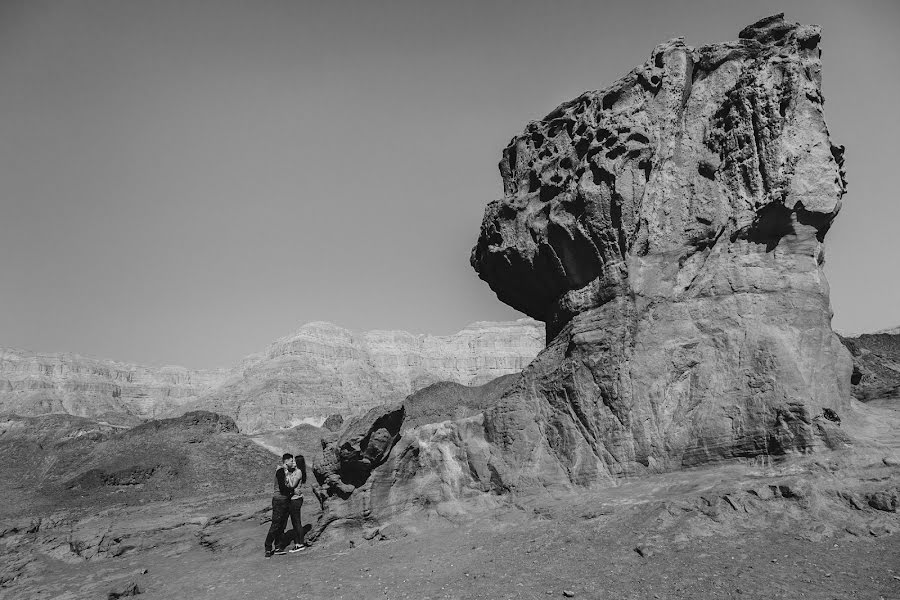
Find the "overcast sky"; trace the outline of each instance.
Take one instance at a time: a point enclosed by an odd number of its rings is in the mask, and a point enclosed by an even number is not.
[[[126,361],[199,367],[228,366],[311,320],[327,320],[352,329],[395,329],[446,335],[474,321],[522,317],[499,301],[468,265],[485,204],[502,194],[496,164],[507,141],[533,120],[585,90],[602,88],[645,60],[657,42],[683,35],[690,45],[735,39],[741,27],[782,9],[791,20],[823,25],[825,115],[835,143],[847,145],[848,195],[826,243],[836,329],[863,331],[900,325],[898,162],[900,75],[900,3],[895,0],[662,1],[590,2],[508,1],[302,2],[0,0],[0,345],[43,351],[69,351]]]

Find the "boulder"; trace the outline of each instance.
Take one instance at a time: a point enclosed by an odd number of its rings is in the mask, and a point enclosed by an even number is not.
[[[480,386],[470,387],[448,382],[431,385],[409,396],[402,403],[376,407],[363,416],[350,421],[336,440],[322,439],[322,452],[313,464],[314,492],[321,505],[322,513],[306,540],[313,543],[329,528],[350,530],[374,538],[376,529],[384,539],[395,535],[387,532],[402,530],[396,519],[423,513],[447,516],[465,512],[464,503],[493,505],[493,500],[482,496],[500,494],[506,491],[501,473],[504,463],[496,448],[485,439],[482,411],[495,404],[515,380],[508,374]]]
[[[402,404],[375,407],[364,415],[352,420],[340,436],[334,441],[322,440],[322,455],[313,463],[313,474],[316,481],[313,490],[321,506],[322,513],[306,538],[309,543],[315,541],[325,529],[336,522],[349,526],[361,526],[370,516],[368,492],[371,472],[383,463],[399,438],[405,410]]]

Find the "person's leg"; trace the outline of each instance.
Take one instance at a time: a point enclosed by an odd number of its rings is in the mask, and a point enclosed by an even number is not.
[[[301,517],[301,510],[303,502],[303,497],[290,500],[290,517],[294,533],[295,543],[299,545],[304,545]]]
[[[267,554],[273,551],[273,543],[277,543],[284,530],[288,517],[290,511],[289,508],[290,501],[285,499],[272,498],[272,518],[270,527],[265,542],[265,550]]]

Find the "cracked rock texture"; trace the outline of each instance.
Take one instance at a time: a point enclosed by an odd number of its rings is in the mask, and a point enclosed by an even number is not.
[[[436,381],[450,381],[466,385],[479,385],[500,376],[521,371],[544,346],[544,326],[530,318],[512,322],[477,322],[450,336],[417,335],[401,331],[354,332],[322,321],[306,324],[293,334],[275,341],[264,352],[249,356],[233,369],[198,371],[177,367],[149,367],[69,354],[43,354],[0,348],[0,413],[14,413],[22,416],[61,413],[104,420],[112,424],[133,425],[144,419],[175,416],[190,410],[210,410],[233,417],[244,434],[295,426],[304,422],[321,425],[330,414],[357,415],[376,405],[398,400]]]
[[[736,41],[692,48],[679,38],[659,45],[646,62],[604,90],[584,93],[528,127],[508,144],[500,164],[505,197],[488,204],[471,264],[502,301],[547,324],[548,346],[497,404],[484,412],[484,438],[503,458],[491,467],[505,488],[600,483],[620,477],[670,470],[735,457],[804,452],[845,443],[839,416],[849,407],[851,360],[832,329],[828,285],[823,274],[823,241],[844,195],[843,148],[831,144],[822,111],[820,28],[788,23],[778,14],[745,28]]]

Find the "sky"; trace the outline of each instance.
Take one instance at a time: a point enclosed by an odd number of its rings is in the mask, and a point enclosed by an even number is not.
[[[468,265],[486,203],[503,195],[497,166],[503,146],[528,123],[586,90],[601,89],[645,60],[657,43],[683,35],[690,46],[735,39],[741,27],[782,10],[788,20],[821,24],[826,118],[834,143],[845,144],[849,188],[842,211],[826,240],[826,266],[837,330],[860,333],[900,325],[898,156],[900,77],[900,3],[895,0],[745,0],[503,1],[230,2],[226,0],[0,1],[0,346],[80,354],[146,364],[178,364],[193,368],[226,367],[309,321],[324,320],[355,330],[394,329],[445,336],[476,320],[507,320],[524,316],[501,303]]]

